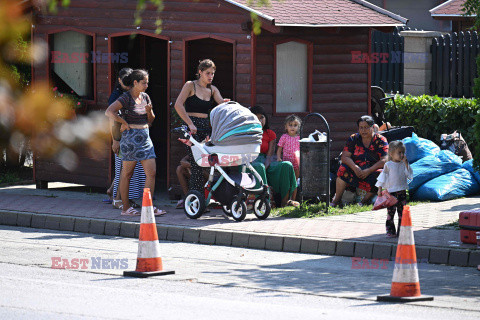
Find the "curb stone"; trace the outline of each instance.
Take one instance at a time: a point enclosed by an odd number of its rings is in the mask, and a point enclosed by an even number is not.
[[[305,238],[280,235],[268,235],[220,230],[201,229],[157,224],[157,231],[160,240],[179,241],[212,245],[219,245],[278,251],[310,253],[343,256],[359,256],[374,259],[388,259],[395,260],[397,244],[387,244],[358,241],[346,241],[326,239]],[[77,232],[106,235],[110,235],[134,238],[138,239],[140,226],[139,222],[117,221],[99,219],[24,212],[0,211],[0,225],[14,226]],[[417,260],[427,259],[429,263],[475,267],[480,264],[480,250],[424,246],[416,246]]]

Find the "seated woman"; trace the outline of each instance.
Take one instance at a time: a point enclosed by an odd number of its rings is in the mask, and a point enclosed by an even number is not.
[[[350,136],[342,153],[341,159],[342,163],[337,173],[336,184],[336,193],[330,205],[334,207],[338,205],[347,186],[348,185],[364,190],[367,192],[361,204],[369,203],[376,191],[375,184],[378,176],[386,161],[388,152],[388,144],[386,138],[374,132],[374,121],[371,116],[365,115],[357,120],[358,130],[359,132]]]
[[[250,107],[250,111],[255,114],[261,123],[263,128],[263,135],[260,153],[259,157],[251,165],[261,174],[263,166],[266,170],[266,174],[267,184],[272,188],[275,193],[280,194],[281,198],[281,206],[293,206],[298,207],[299,203],[291,198],[296,190],[297,186],[297,181],[292,163],[288,161],[276,161],[275,157],[276,133],[269,129],[267,116],[265,110],[259,106]]]

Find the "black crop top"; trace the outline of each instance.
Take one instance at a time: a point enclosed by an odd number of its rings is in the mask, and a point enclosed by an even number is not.
[[[193,95],[189,97],[185,100],[185,108],[186,112],[193,113],[201,113],[208,114],[212,108],[216,106],[216,103],[213,97],[213,92],[212,88],[210,88],[211,92],[211,97],[209,101],[204,100],[199,98],[196,94],[196,89],[195,82],[193,82],[194,86],[194,95]]]

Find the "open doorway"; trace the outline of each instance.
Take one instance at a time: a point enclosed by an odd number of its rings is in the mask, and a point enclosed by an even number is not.
[[[155,119],[150,129],[150,136],[154,145],[156,156],[157,173],[156,186],[163,190],[167,187],[168,137],[168,70],[169,66],[168,55],[168,40],[152,36],[141,34],[134,35],[117,35],[111,37],[111,55],[112,53],[111,74],[112,88],[114,87],[117,75],[119,70],[125,67],[136,69],[140,68],[146,70],[149,74],[149,86],[146,93],[151,97]]]
[[[199,61],[206,59],[210,59],[216,64],[216,71],[213,83],[219,90],[222,96],[225,98],[235,99],[234,84],[234,61],[235,47],[234,42],[228,42],[211,38],[201,38],[203,39],[187,40],[185,43],[185,58],[186,63],[185,68],[185,80],[195,80]]]

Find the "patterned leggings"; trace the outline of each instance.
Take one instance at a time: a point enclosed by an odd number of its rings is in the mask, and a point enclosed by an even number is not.
[[[403,209],[404,205],[406,205],[406,190],[401,190],[403,191],[392,192],[391,195],[397,198],[398,201],[397,204],[387,208],[386,233],[399,235],[400,231]],[[398,214],[398,227],[396,232],[394,221],[395,210]]]
[[[191,165],[191,175],[189,185],[190,190],[197,190],[203,193],[204,184],[204,180],[203,171],[202,167],[198,166],[193,157],[192,149],[187,145],[187,149],[189,157],[189,161]],[[207,137],[211,135],[211,131],[209,119],[207,118],[190,117],[193,123],[197,128],[197,134],[193,135],[193,137],[196,141],[201,142]]]

